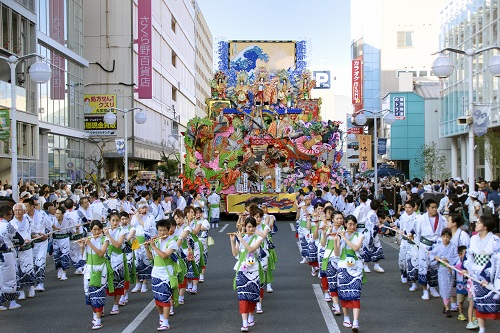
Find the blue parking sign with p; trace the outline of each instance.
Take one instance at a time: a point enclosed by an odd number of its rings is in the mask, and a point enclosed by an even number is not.
[[[331,88],[330,75],[330,71],[313,71],[313,75],[315,82],[316,80],[316,85],[313,89],[329,89]]]

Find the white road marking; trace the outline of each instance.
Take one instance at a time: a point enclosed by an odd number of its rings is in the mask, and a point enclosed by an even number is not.
[[[219,232],[222,233],[228,226],[228,224],[225,224],[220,230]]]
[[[292,232],[295,232],[296,231],[294,223],[290,223],[290,227]]]
[[[312,284],[313,289],[321,311],[323,316],[329,333],[340,333],[340,330],[338,326],[331,310],[330,311],[329,303],[324,301],[324,294],[319,284]]]
[[[131,333],[135,331],[135,330],[148,315],[155,307],[155,302],[153,299],[151,302],[146,305],[146,306],[136,318],[124,329],[122,333]]]

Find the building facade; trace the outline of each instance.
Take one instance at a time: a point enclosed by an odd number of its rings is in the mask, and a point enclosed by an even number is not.
[[[498,79],[493,77],[486,67],[490,58],[498,54],[498,51],[490,50],[473,57],[473,78],[469,77],[468,59],[464,55],[452,53],[448,54],[455,65],[455,69],[449,78],[443,81],[442,97],[442,106],[443,112],[440,118],[440,136],[444,138],[451,138],[452,160],[459,162],[452,164],[452,173],[462,174],[465,179],[466,171],[466,154],[468,150],[468,126],[457,125],[457,117],[472,115],[469,109],[469,82],[473,79],[473,101],[475,105],[489,106],[489,131],[497,132],[500,126],[499,107],[499,88]],[[449,2],[440,13],[440,50],[448,47],[463,50],[471,49],[478,50],[490,46],[500,46],[499,22],[499,12],[500,0],[456,0]],[[483,149],[475,149],[475,177],[483,176],[490,181],[493,177],[495,167],[496,175],[500,174],[497,166],[487,161],[482,153]]]
[[[413,157],[408,155],[413,153],[424,143],[429,141],[424,130],[424,102],[421,96],[413,93],[415,84],[421,81],[438,81],[432,76],[431,67],[435,57],[431,55],[439,49],[439,34],[438,15],[446,0],[416,2],[409,0],[376,0],[372,1],[362,0],[352,0],[351,5],[351,34],[353,42],[351,46],[353,65],[360,60],[361,68],[353,76],[353,88],[352,105],[353,113],[362,109],[378,112],[383,109],[395,109],[390,96],[401,93],[408,94],[406,101],[412,100],[406,110],[413,115],[409,118],[421,118],[413,124],[402,124],[397,122],[391,126],[397,126],[394,132],[382,120],[378,122],[378,137],[387,139],[387,155],[376,155],[378,164],[391,161],[404,170],[408,177],[416,174]],[[416,126],[420,132],[411,134],[418,137],[410,138],[403,131],[404,126]],[[373,134],[373,121],[368,117],[368,133]],[[406,143],[409,150],[402,154],[402,143]],[[355,162],[352,170],[360,170]],[[413,15],[400,15],[404,12],[411,12]],[[358,79],[359,88],[354,87]],[[392,137],[400,133],[402,137]],[[388,95],[385,104],[382,100]],[[437,121],[438,113],[429,116],[435,116]],[[417,109],[409,109],[417,105]],[[393,154],[391,148],[396,149]]]
[[[60,179],[72,182],[78,181],[85,177],[84,164],[83,97],[83,70],[89,63],[83,56],[83,0],[55,0],[19,1],[0,1],[2,26],[0,53],[6,57],[12,54],[20,56],[32,53],[42,54],[51,65],[52,76],[48,83],[37,85],[30,80],[28,72],[30,61],[20,62],[16,69],[18,75],[16,90],[18,153],[18,176],[24,181],[33,181],[39,183],[46,183]],[[0,96],[6,96],[0,99],[1,108],[10,107],[10,78],[7,65],[3,62],[0,66]],[[9,143],[1,141],[0,146],[0,179],[10,179],[11,164]]]
[[[200,57],[204,57],[206,52],[211,56],[211,34],[194,2],[186,0],[168,1],[151,1],[150,17],[144,15],[141,7],[145,2],[140,0],[120,1],[108,1],[90,0],[85,2],[85,54],[89,57],[90,67],[85,73],[85,94],[90,96],[107,95],[115,96],[116,107],[120,109],[140,108],[147,113],[147,122],[142,125],[135,123],[132,112],[128,112],[128,151],[129,163],[128,167],[130,176],[140,170],[154,170],[163,155],[179,152],[180,146],[168,145],[172,136],[182,142],[182,133],[189,119],[203,112],[202,97],[209,94],[208,83],[205,78],[207,70],[199,64],[199,75],[197,68],[197,50],[200,45]],[[94,136],[99,140],[109,140],[104,154],[106,159],[106,178],[123,177],[124,171],[123,158],[116,152],[114,139],[123,138],[124,134],[123,127],[125,123],[122,115],[118,111],[116,135]],[[144,22],[151,22],[151,36],[150,41],[151,59],[150,72],[152,79],[151,98],[141,98],[139,94],[143,64],[142,55],[145,51],[139,44],[139,29],[143,28]],[[199,23],[205,31],[197,32],[197,15],[201,16]],[[204,60],[211,66],[212,60],[209,58]],[[198,32],[202,41],[197,43]]]

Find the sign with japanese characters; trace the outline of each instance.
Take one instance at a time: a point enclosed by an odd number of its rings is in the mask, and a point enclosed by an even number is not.
[[[360,163],[365,162],[368,169],[372,167],[372,144],[371,135],[357,135],[359,142],[359,159]]]
[[[10,137],[10,114],[9,109],[0,109],[0,141],[9,141]]]
[[[84,109],[85,129],[89,135],[116,135],[117,124],[106,124],[104,121],[104,115],[110,111],[116,115],[116,110],[110,110],[111,109],[116,107],[116,95],[110,94],[88,94],[84,96]]]
[[[361,59],[353,59],[352,62],[352,104],[354,105],[363,104],[362,100],[363,98],[362,94],[363,86],[363,67]]]
[[[395,96],[394,99],[394,114],[396,119],[399,120],[404,120],[405,118],[405,97],[403,96]]]
[[[138,0],[138,80],[138,95],[139,99],[152,99],[152,84],[153,82],[152,75],[152,13],[151,0]]]

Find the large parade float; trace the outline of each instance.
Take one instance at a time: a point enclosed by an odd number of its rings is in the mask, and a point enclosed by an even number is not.
[[[294,201],[298,188],[310,185],[335,186],[339,179],[339,163],[342,156],[340,122],[321,120],[321,99],[311,99],[311,91],[316,83],[307,67],[305,41],[291,42],[251,42],[219,41],[218,46],[218,67],[211,82],[211,97],[206,101],[207,117],[190,119],[184,136],[186,170],[182,177],[185,190],[213,187],[222,195],[228,213],[237,213],[243,211],[246,202],[267,203],[271,212],[285,213],[294,211]]]

